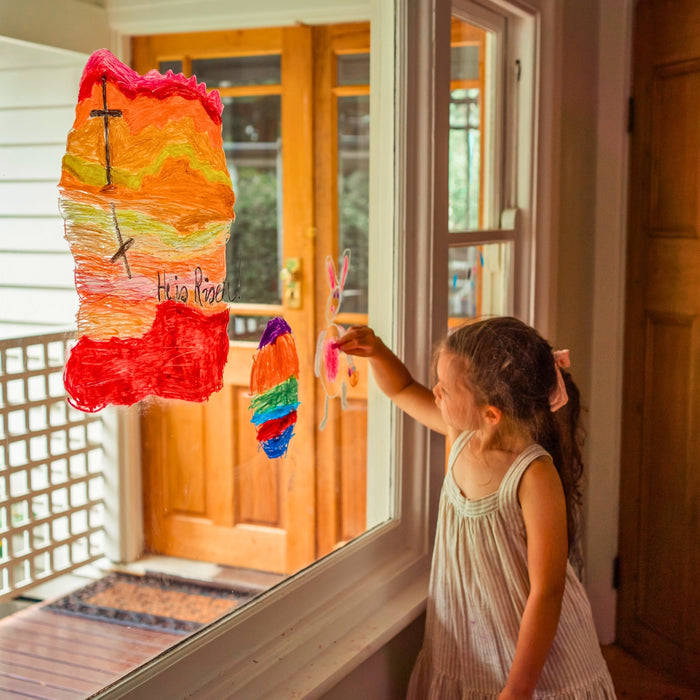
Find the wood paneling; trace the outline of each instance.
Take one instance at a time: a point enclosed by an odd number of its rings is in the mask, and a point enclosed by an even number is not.
[[[142,74],[167,59],[182,60],[186,70],[192,58],[281,53],[281,85],[223,88],[222,94],[281,94],[282,208],[282,265],[287,258],[299,258],[302,272],[300,308],[233,305],[232,310],[251,315],[283,315],[293,331],[300,364],[299,392],[300,408],[294,436],[285,459],[270,460],[258,449],[250,419],[248,387],[255,344],[232,342],[224,375],[224,389],[203,404],[187,406],[172,402],[150,403],[142,422],[147,546],[153,552],[281,573],[293,573],[366,529],[366,366],[362,382],[351,392],[352,410],[337,412],[333,427],[319,433],[317,409],[324,392],[314,376],[314,358],[319,330],[326,325],[325,308],[328,290],[316,283],[327,254],[337,255],[337,153],[334,60],[339,52],[369,52],[368,24],[315,28],[301,26],[278,29],[134,38],[134,67]],[[360,94],[366,94],[369,86],[359,86]]]
[[[617,633],[619,642],[653,667],[666,669],[700,687],[700,635],[698,625],[700,565],[698,505],[700,498],[700,241],[700,7],[694,0],[642,0],[636,4],[634,75],[634,118],[631,144],[622,447],[621,453],[620,566]]]
[[[700,130],[696,119],[700,106],[700,60],[691,60],[660,66],[654,70],[651,88],[651,140],[652,160],[650,166],[651,186],[650,235],[657,236],[697,238],[698,216],[698,190],[700,169]]]

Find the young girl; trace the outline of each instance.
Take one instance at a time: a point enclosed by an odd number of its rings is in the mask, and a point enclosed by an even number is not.
[[[448,436],[452,445],[440,502],[427,611],[425,641],[411,678],[408,697],[438,700],[548,698],[615,699],[613,684],[600,651],[586,594],[566,556],[573,541],[581,471],[578,431],[578,391],[563,367],[568,365],[568,355],[556,353],[536,331],[515,318],[497,317],[465,324],[446,338],[436,356],[436,383],[432,390],[416,382],[406,367],[368,327],[353,327],[339,340],[338,347],[349,354],[367,357],[379,387],[404,411],[432,429]]]

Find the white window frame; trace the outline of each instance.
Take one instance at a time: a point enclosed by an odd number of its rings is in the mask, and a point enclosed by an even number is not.
[[[372,386],[368,403],[384,433],[370,432],[370,442],[398,466],[390,474],[393,518],[268,592],[234,616],[222,618],[104,690],[99,697],[319,697],[418,617],[425,608],[430,554],[439,489],[444,472],[444,439],[398,415]],[[371,0],[371,112],[372,116],[371,201],[371,288],[388,290],[382,298],[396,299],[393,313],[399,322],[391,325],[391,315],[370,299],[370,318],[378,331],[391,341],[421,382],[429,382],[430,355],[447,324],[447,267],[448,235],[447,228],[447,130],[436,127],[446,123],[449,100],[450,20],[452,8],[449,0]],[[534,102],[530,132],[519,143],[519,188],[513,207],[519,210],[518,237],[530,271],[515,291],[522,317],[531,320],[533,307],[534,253],[535,192],[532,183],[535,171]],[[507,4],[509,12],[536,28],[539,18],[535,9]],[[537,31],[532,38],[532,82],[536,80]],[[504,12],[506,1],[495,0],[490,7]],[[394,237],[377,235],[394,230]]]

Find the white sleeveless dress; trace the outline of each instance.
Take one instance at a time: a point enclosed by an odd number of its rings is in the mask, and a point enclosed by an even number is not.
[[[450,452],[447,472],[441,494],[427,610],[425,640],[412,675],[408,695],[410,700],[491,700],[496,698],[505,685],[514,655],[520,623],[529,592],[525,525],[517,496],[518,486],[525,471],[534,460],[548,454],[541,446],[534,444],[525,449],[513,462],[497,491],[480,499],[466,500],[453,478],[452,469],[457,456],[472,434],[464,433],[457,438]],[[571,565],[567,564],[566,583],[558,629],[533,697],[578,700],[606,700],[615,698],[614,687],[598,643],[588,598]]]

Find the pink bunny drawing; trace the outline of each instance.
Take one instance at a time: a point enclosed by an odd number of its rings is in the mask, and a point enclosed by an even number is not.
[[[347,408],[347,384],[355,386],[358,380],[357,371],[351,357],[337,349],[337,340],[346,332],[343,327],[334,323],[341,305],[350,259],[350,250],[346,249],[343,253],[342,271],[339,278],[337,273],[335,263],[329,255],[325,261],[330,289],[326,309],[326,319],[329,325],[319,334],[315,358],[315,375],[320,378],[326,393],[324,415],[319,427],[322,431],[327,423],[329,399],[340,395],[342,408]]]

